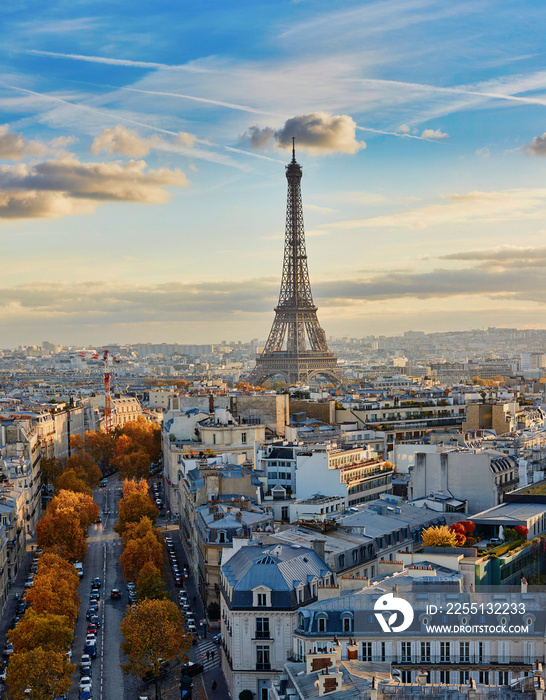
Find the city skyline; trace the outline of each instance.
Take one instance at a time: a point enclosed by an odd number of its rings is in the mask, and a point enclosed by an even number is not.
[[[45,337],[66,344],[98,345],[110,342],[210,342],[267,336],[277,299],[282,266],[285,201],[284,165],[289,161],[292,135],[304,173],[302,187],[310,278],[320,322],[328,336],[394,335],[409,330],[462,330],[492,326],[544,328],[545,229],[546,73],[542,68],[542,31],[546,10],[536,2],[467,3],[450,6],[431,0],[327,4],[302,2],[196,7],[148,11],[128,4],[50,2],[47,6],[31,1],[3,10],[3,42],[0,51],[0,244],[3,278],[0,288],[2,347],[40,343]]]

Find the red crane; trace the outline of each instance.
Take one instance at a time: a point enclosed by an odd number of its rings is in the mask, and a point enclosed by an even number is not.
[[[112,417],[111,394],[111,368],[114,363],[120,363],[120,359],[113,355],[107,350],[104,350],[102,353],[102,360],[104,363],[104,387],[105,403],[104,414],[105,424],[104,428],[106,433],[110,434],[112,431]],[[99,354],[96,350],[89,353],[80,352],[78,356],[83,357],[90,353],[92,359],[99,359]]]

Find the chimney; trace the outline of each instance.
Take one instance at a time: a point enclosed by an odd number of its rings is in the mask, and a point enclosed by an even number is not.
[[[236,520],[240,523],[244,522],[243,521],[243,516],[240,510],[236,515]]]
[[[214,414],[214,397],[212,393],[210,394],[209,395],[209,414],[215,415]]]
[[[521,593],[526,593],[527,591],[528,582],[527,581],[524,576],[523,578],[522,576],[520,584],[521,586]]]
[[[322,539],[316,539],[311,540],[312,550],[325,562],[325,545],[326,541]]]

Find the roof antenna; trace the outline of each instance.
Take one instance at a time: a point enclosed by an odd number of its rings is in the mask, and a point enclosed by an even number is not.
[[[292,137],[293,144],[292,155],[292,163],[296,163],[295,154],[295,137]]]

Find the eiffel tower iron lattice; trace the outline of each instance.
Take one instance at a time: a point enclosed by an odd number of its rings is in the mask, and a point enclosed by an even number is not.
[[[336,357],[330,352],[324,331],[320,325],[312,295],[307,262],[301,191],[302,168],[295,158],[295,145],[293,140],[292,161],[285,167],[288,185],[283,270],[278,304],[275,310],[275,318],[262,354],[257,358],[255,366],[248,378],[250,384],[259,385],[276,375],[281,375],[287,383],[308,383],[314,376],[321,375],[338,385],[345,381]]]

